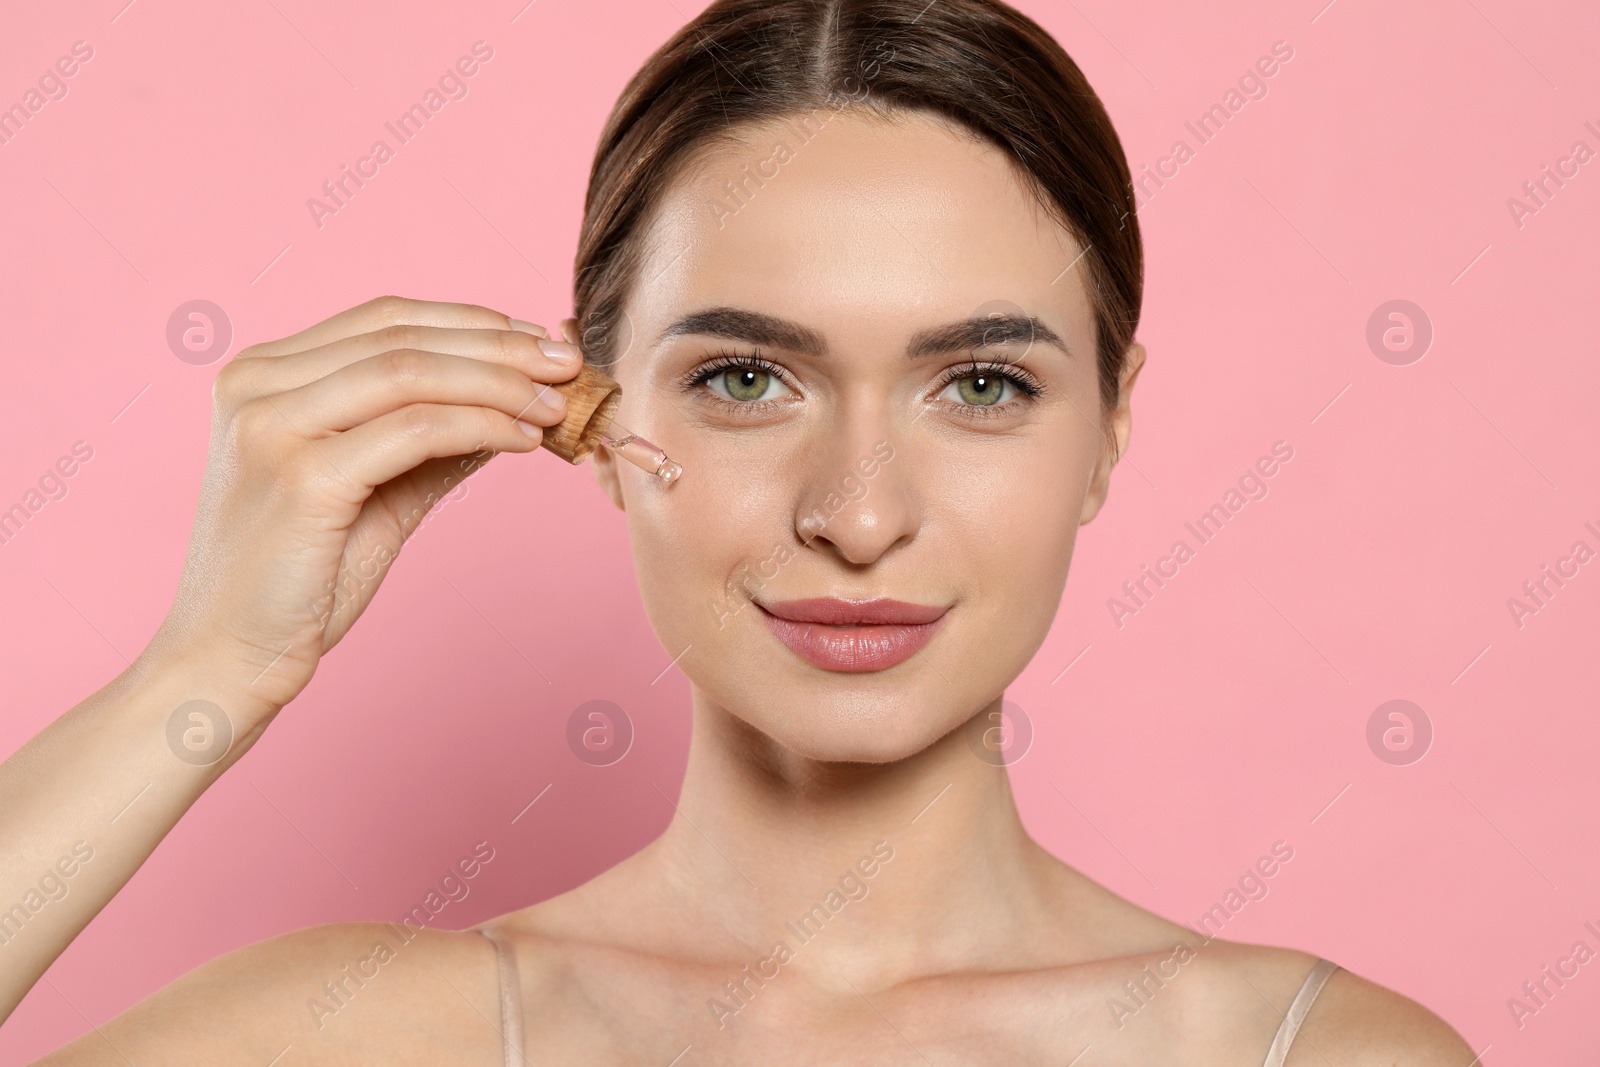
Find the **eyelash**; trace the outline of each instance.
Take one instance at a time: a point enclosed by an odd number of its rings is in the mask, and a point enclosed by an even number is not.
[[[783,401],[775,399],[756,401],[735,401],[724,397],[712,390],[699,390],[700,386],[728,370],[736,368],[751,368],[763,371],[793,388],[795,383],[790,382],[784,369],[761,355],[759,349],[749,354],[742,354],[720,349],[713,357],[687,374],[683,380],[684,390],[697,390],[708,395],[715,404],[729,408],[737,408],[741,414],[763,413]]]
[[[979,405],[951,402],[967,416],[983,418],[1012,414],[1022,405],[1031,403],[1046,390],[1045,384],[1030,374],[1011,364],[973,359],[947,369],[936,384],[939,393],[953,382],[977,376],[996,376],[1011,382],[1023,395],[1001,404]],[[736,353],[720,348],[710,359],[687,374],[682,381],[683,389],[692,391],[730,369],[753,368],[764,372],[794,388],[784,368],[763,357],[758,348],[752,353]],[[718,404],[738,409],[741,414],[760,414],[783,400],[742,401],[731,400],[710,390],[701,390],[708,393]]]
[[[1014,384],[1022,395],[1002,404],[974,405],[952,402],[972,416],[979,417],[997,417],[1014,413],[1019,407],[1033,403],[1045,390],[1046,386],[1034,376],[1012,364],[973,359],[965,363],[948,368],[940,377],[937,390],[941,392],[952,382],[976,376],[995,376]]]

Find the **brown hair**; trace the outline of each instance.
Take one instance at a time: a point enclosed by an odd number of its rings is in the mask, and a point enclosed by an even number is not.
[[[931,112],[1001,148],[1050,213],[1077,240],[1095,320],[1099,385],[1103,409],[1114,407],[1124,356],[1139,321],[1144,262],[1128,165],[1109,115],[1073,60],[1041,26],[1000,0],[717,0],[654,53],[627,84],[602,131],[591,171],[575,265],[574,306],[588,362],[608,370],[631,342],[622,319],[623,304],[638,276],[652,209],[674,175],[707,148],[730,141],[738,128],[859,104],[887,117],[901,111]]]

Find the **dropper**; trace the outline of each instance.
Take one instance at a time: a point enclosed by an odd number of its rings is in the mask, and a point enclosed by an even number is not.
[[[662,449],[631,431],[612,423],[599,436],[599,440],[623,458],[649,473],[656,475],[665,483],[670,484],[682,474],[682,466],[670,459]]]
[[[567,400],[567,413],[562,422],[545,430],[541,444],[574,465],[583,462],[598,445],[605,444],[619,456],[667,484],[675,482],[683,473],[683,466],[669,458],[662,448],[612,421],[621,401],[621,386],[606,373],[584,362],[575,378],[548,386],[564,394]]]

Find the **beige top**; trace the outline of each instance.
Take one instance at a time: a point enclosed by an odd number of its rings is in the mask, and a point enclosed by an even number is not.
[[[1319,959],[1308,975],[1291,1004],[1269,1049],[1263,1067],[1281,1067],[1305,1017],[1326,982],[1338,965],[1326,959]]]
[[[522,1022],[520,988],[513,943],[495,928],[488,927],[478,930],[496,946],[504,1047],[504,1067],[527,1067],[528,1062],[523,1053]],[[1281,1067],[1305,1017],[1322,988],[1338,965],[1326,959],[1319,959],[1303,983],[1292,1002],[1268,1051],[1263,1067]]]
[[[520,986],[513,943],[496,928],[483,927],[478,930],[495,945],[497,957],[505,1067],[526,1067],[527,1061],[523,1053],[522,1023]]]

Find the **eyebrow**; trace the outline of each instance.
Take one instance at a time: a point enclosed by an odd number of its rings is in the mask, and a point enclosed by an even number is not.
[[[685,335],[715,336],[821,357],[828,346],[819,332],[780,317],[733,307],[718,307],[692,312],[669,325],[655,342],[658,346],[675,337]],[[914,358],[951,353],[991,345],[1038,342],[1055,346],[1071,357],[1072,351],[1058,335],[1035,316],[1004,314],[972,317],[923,330],[914,335],[907,347],[907,357]]]

